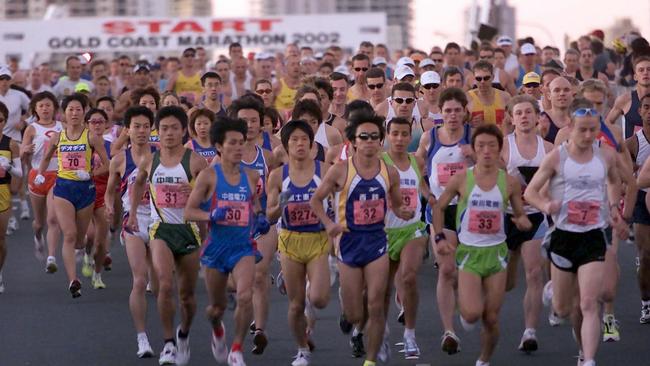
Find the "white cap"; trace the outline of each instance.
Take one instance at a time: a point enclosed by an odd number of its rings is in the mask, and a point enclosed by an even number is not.
[[[274,57],[273,56],[271,53],[265,52],[260,52],[255,55],[255,60],[266,60]]]
[[[398,67],[403,65],[407,65],[414,66],[415,64],[415,63],[412,58],[408,57],[404,56],[406,57],[401,57],[397,62],[396,66]]]
[[[303,64],[311,62],[316,63],[317,61],[317,59],[311,56],[307,56],[302,58],[301,57],[300,63]]]
[[[317,52],[314,56],[317,60],[321,60],[323,58],[324,54],[323,52]]]
[[[435,84],[441,85],[441,81],[440,77],[438,73],[434,71],[425,71],[420,77],[420,85]]]
[[[498,47],[505,46],[512,46],[513,42],[511,38],[507,36],[502,36],[498,38],[496,43]]]
[[[0,65],[0,76],[6,75],[12,78],[12,74],[10,69],[5,65]]]
[[[526,43],[522,45],[520,49],[520,54],[525,55],[532,54],[536,54],[537,52],[534,45],[533,45],[529,43]]]
[[[412,69],[408,66],[404,65],[401,65],[396,68],[395,73],[395,78],[399,81],[405,77],[410,75],[411,76],[415,76],[415,74]]]
[[[421,60],[419,64],[419,67],[422,68],[426,66],[435,66],[435,62],[431,59],[430,58],[426,58],[422,60]]]
[[[337,72],[343,74],[347,76],[349,76],[349,72],[346,66],[342,65],[338,66],[332,71]]]
[[[372,60],[372,66],[375,66],[383,64],[386,65],[387,63],[386,59],[383,57],[378,57],[380,56],[376,57]]]

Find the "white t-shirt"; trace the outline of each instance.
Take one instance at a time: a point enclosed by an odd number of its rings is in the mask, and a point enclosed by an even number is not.
[[[65,96],[69,95],[75,92],[75,89],[78,83],[83,83],[87,84],[91,92],[94,90],[94,84],[90,81],[82,79],[75,81],[70,80],[68,77],[61,77],[57,83],[54,87],[54,92],[57,98],[61,98]]]
[[[517,70],[519,67],[519,65],[517,57],[514,53],[511,53],[506,59],[506,61],[504,67],[507,72],[511,72],[513,70]]]
[[[44,84],[40,84],[42,85],[36,90],[32,89],[31,86],[28,86],[27,89],[34,94],[40,93],[41,92],[48,91],[53,93],[54,92],[52,87],[48,85]]]
[[[3,134],[19,142],[23,140],[22,139],[20,131],[15,129],[15,126],[20,122],[23,111],[27,111],[29,108],[29,104],[30,100],[26,94],[20,91],[10,88],[5,95],[0,94],[0,102],[4,103],[8,109],[9,113],[8,119],[3,129]]]

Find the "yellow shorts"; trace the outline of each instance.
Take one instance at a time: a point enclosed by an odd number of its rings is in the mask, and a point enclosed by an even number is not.
[[[12,196],[10,190],[10,185],[8,184],[0,184],[0,212],[4,212],[11,208],[11,202]]]
[[[279,232],[278,248],[279,252],[285,255],[290,259],[299,263],[306,264],[320,256],[326,255],[330,252],[330,247],[327,235],[325,231],[313,232],[299,232],[282,229]]]

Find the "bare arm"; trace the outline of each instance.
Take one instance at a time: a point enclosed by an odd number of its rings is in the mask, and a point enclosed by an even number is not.
[[[207,167],[201,171],[196,179],[194,187],[189,197],[184,210],[184,221],[210,221],[210,212],[203,211],[200,207],[201,203],[207,200],[215,189],[217,178],[214,169]]]
[[[342,185],[343,180],[346,179],[346,163],[340,162],[330,168],[320,185],[310,200],[310,205],[314,213],[324,224],[330,236],[336,236],[343,230],[340,226],[336,228],[337,225],[332,221],[326,213],[323,202],[329,195],[339,190]]]
[[[46,152],[45,150],[44,156],[38,169],[38,174],[42,174],[46,170],[53,155],[55,151],[58,147],[59,137],[60,133],[54,133],[50,139],[50,143]]]
[[[281,191],[282,177],[282,168],[275,168],[270,174],[268,178],[266,189],[267,199],[267,212],[266,210],[267,218],[271,221],[276,221],[281,215],[281,209],[279,203],[279,196]]]
[[[106,213],[111,221],[114,213],[112,204],[115,200],[115,195],[116,189],[121,178],[123,174],[122,171],[124,162],[125,154],[119,154],[112,159],[111,160],[109,166],[109,176],[105,193],[104,197],[104,201],[108,203],[105,206]]]
[[[530,183],[527,187],[524,193],[524,198],[526,202],[547,214],[551,214],[554,208],[560,208],[556,207],[549,208],[549,200],[540,193],[542,189],[546,184],[555,174],[555,168],[559,162],[559,151],[555,149],[547,155],[544,158],[539,168],[533,177]]]
[[[106,150],[104,146],[103,139],[99,136],[90,136],[89,141],[91,146],[98,155],[102,164],[98,167],[93,169],[93,175],[97,176],[105,174],[109,171],[109,166],[110,162],[109,162]]]

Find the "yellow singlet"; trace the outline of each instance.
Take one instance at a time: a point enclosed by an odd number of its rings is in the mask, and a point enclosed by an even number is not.
[[[82,171],[91,172],[91,163],[93,152],[89,142],[89,130],[84,128],[80,136],[77,140],[72,140],[67,137],[65,129],[61,131],[57,150],[58,168],[57,177],[65,179],[79,181],[75,171]]]

